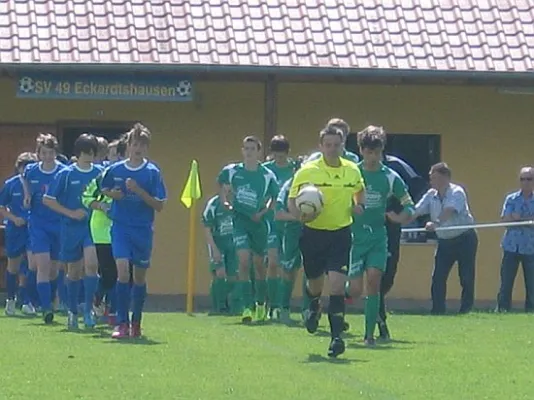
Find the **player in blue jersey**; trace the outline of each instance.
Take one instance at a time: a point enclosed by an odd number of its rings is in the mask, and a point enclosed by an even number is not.
[[[84,271],[84,324],[87,329],[96,326],[92,311],[93,301],[98,285],[98,265],[96,251],[89,228],[89,211],[82,205],[82,195],[87,185],[103,171],[102,167],[96,166],[92,162],[97,152],[98,141],[93,134],[83,134],[74,142],[74,153],[77,158],[76,163],[63,168],[56,176],[44,197],[44,203],[53,210],[61,215],[60,238],[60,261],[67,265],[68,318],[68,329],[78,329],[78,303],[81,279]]]
[[[25,196],[24,205],[30,208],[29,231],[32,255],[37,269],[36,285],[45,324],[50,324],[54,317],[52,306],[52,294],[57,286],[59,251],[59,231],[60,215],[43,204],[43,197],[56,175],[64,166],[56,160],[58,141],[52,134],[40,134],[37,139],[37,155],[40,162],[28,165],[23,174],[23,184]]]
[[[25,294],[25,276],[22,275],[22,266],[25,261],[28,241],[28,230],[27,225],[28,211],[24,206],[24,191],[21,176],[28,164],[35,163],[37,159],[36,155],[29,152],[19,154],[15,164],[16,175],[6,180],[0,192],[0,214],[7,222],[5,226],[5,252],[8,259],[6,274],[6,281],[7,297],[5,309],[5,314],[10,316],[15,314],[16,305],[17,287],[20,279],[22,308],[23,314],[35,314],[35,310],[29,301]]]
[[[113,255],[116,261],[118,276],[118,280],[116,288],[117,298],[117,317],[119,325],[114,330],[112,338],[141,337],[141,324],[142,312],[146,295],[146,274],[151,262],[153,235],[153,225],[155,217],[155,211],[162,211],[166,197],[166,190],[159,168],[147,159],[148,150],[151,139],[151,132],[141,124],[137,123],[128,134],[128,152],[129,158],[111,165],[105,172],[101,183],[102,192],[113,199],[110,213],[113,223],[111,230],[112,247]],[[134,283],[131,291],[133,296],[131,326],[129,322],[130,290],[129,277],[129,261],[134,265],[133,277]]]

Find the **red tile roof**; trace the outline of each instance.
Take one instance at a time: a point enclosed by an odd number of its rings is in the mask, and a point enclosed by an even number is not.
[[[261,67],[330,67],[348,69],[379,69],[525,72],[534,70],[534,0],[383,0],[126,0],[3,0],[0,4],[0,63],[78,63],[165,64]]]

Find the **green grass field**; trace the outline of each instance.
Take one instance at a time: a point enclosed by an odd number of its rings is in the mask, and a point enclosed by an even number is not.
[[[262,399],[292,400],[371,399],[445,400],[458,399],[533,399],[534,316],[519,314],[478,314],[442,317],[394,315],[390,318],[390,327],[397,341],[370,350],[361,346],[362,315],[350,315],[351,331],[347,335],[348,351],[337,360],[325,358],[329,337],[323,329],[314,336],[308,334],[302,326],[289,327],[280,325],[243,326],[233,317],[188,316],[183,314],[150,313],[145,316],[145,338],[135,341],[114,342],[109,338],[109,329],[98,329],[91,331],[65,332],[63,318],[57,318],[59,324],[44,327],[38,319],[0,317],[0,398],[52,400],[73,399],[208,399],[212,400],[235,399],[243,400]],[[324,316],[320,326],[324,329],[327,320]]]

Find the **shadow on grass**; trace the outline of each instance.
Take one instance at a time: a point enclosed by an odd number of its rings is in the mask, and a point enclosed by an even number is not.
[[[55,320],[48,324],[45,324],[40,318],[38,319],[33,320],[32,318],[33,322],[29,322],[27,325],[33,326],[46,327],[54,327],[61,326],[64,324]]]
[[[327,357],[317,354],[309,354],[307,359],[301,363],[312,364],[319,363],[342,364],[350,364],[358,362],[359,363],[368,362],[368,360],[360,360],[348,358],[335,358]]]
[[[30,315],[20,314],[17,314],[13,315],[5,316],[5,318],[10,319],[29,320],[34,319],[40,317],[37,315]]]
[[[104,334],[108,336],[111,334],[111,328],[106,326],[99,326],[92,328],[86,328],[82,326],[77,329],[72,329],[64,328],[59,332],[87,335],[93,335],[97,334],[100,335],[104,335]]]
[[[372,351],[396,350],[410,350],[414,348],[413,346],[409,346],[399,347],[393,346],[390,341],[390,343],[388,343],[382,344],[378,343],[373,347],[366,346],[365,344],[361,343],[349,343],[347,344],[347,348],[354,349],[368,349]]]
[[[131,345],[137,345],[152,346],[157,345],[166,344],[166,342],[160,342],[143,336],[139,338],[112,339],[111,339],[109,333],[105,336],[94,335],[94,338],[98,338],[100,339],[104,337],[106,338],[110,338],[108,341],[103,341],[103,343],[108,344]]]
[[[314,336],[325,337],[330,337],[331,335],[332,334],[328,331],[324,330],[318,330],[314,335]],[[342,335],[343,338],[357,338],[358,336],[353,333],[349,332],[343,332]]]

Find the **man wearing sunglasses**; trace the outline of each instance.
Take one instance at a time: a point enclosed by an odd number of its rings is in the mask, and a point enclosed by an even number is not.
[[[523,227],[510,227],[506,229],[501,245],[503,252],[500,274],[501,282],[498,298],[497,312],[505,312],[510,310],[513,287],[520,261],[523,269],[526,296],[525,303],[525,312],[534,312],[534,228],[529,226]],[[519,172],[520,190],[507,195],[502,208],[501,218],[503,222],[529,221],[534,219],[534,167],[523,167]]]

